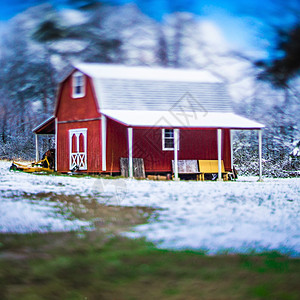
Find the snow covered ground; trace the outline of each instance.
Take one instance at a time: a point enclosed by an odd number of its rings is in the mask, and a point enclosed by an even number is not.
[[[63,204],[60,202],[55,203],[50,201],[35,199],[34,195],[39,193],[56,192],[63,194],[70,194],[70,188],[62,189],[65,187],[58,176],[41,176],[17,172],[10,172],[9,167],[11,163],[0,161],[0,232],[7,233],[20,233],[37,232],[60,231],[67,231],[76,230],[84,228],[89,228],[91,224],[88,222],[74,219],[69,213],[63,213]],[[85,189],[80,192],[85,192]],[[32,194],[32,199],[29,198]]]
[[[112,180],[87,177],[79,178],[67,176],[42,176],[8,171],[9,163],[0,161],[0,232],[24,232],[54,230],[74,230],[88,223],[77,220],[71,221],[56,211],[57,207],[47,201],[35,202],[21,198],[25,193],[34,194],[42,192],[52,192],[64,195],[79,194],[83,196],[91,195],[97,198],[99,202],[118,204],[124,206],[151,206],[159,209],[155,218],[150,219],[150,223],[135,227],[132,232],[126,234],[132,237],[143,236],[156,243],[161,247],[181,249],[185,248],[194,249],[204,249],[213,254],[227,249],[230,253],[239,252],[275,250],[295,256],[300,256],[300,179],[266,179],[264,183],[256,182],[257,178],[249,177],[242,178],[235,182],[182,182],[118,179]]]

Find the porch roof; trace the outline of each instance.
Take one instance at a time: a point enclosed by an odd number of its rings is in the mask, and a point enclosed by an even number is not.
[[[55,118],[56,117],[52,116],[50,117],[40,124],[33,129],[32,132],[36,134],[55,134]]]
[[[102,113],[108,117],[129,127],[149,127],[184,128],[219,128],[242,129],[260,129],[266,126],[257,122],[233,113],[217,112],[198,112],[174,111],[170,110],[166,111],[156,111],[134,110],[102,110]]]

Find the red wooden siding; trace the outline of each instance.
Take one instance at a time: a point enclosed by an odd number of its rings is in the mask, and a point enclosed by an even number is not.
[[[94,94],[91,81],[89,77],[85,76],[86,89],[86,93],[84,97],[80,98],[72,98],[72,76],[70,76],[62,83],[61,88],[59,101],[57,109],[57,115],[58,121],[82,120],[83,119],[91,119],[99,117],[100,115],[97,108],[97,104],[95,100]]]
[[[222,138],[222,144],[223,148],[222,153],[222,158],[224,161],[224,166],[226,171],[231,171],[231,149],[230,134],[230,130],[228,129],[223,129],[222,132],[223,133]]]
[[[174,158],[174,151],[162,151],[162,129],[139,129],[133,128],[133,142],[134,146],[133,151],[133,156],[143,158],[144,160],[146,172],[171,172],[171,162]],[[180,129],[180,141],[179,146],[178,159],[186,160],[195,159],[217,159],[217,129],[197,129],[189,130]],[[222,159],[224,160],[225,168],[230,170],[230,139],[229,130],[223,130],[223,144]]]
[[[87,128],[87,172],[101,172],[101,143],[100,124],[100,120],[95,120],[95,121],[68,123],[58,124],[58,128],[57,137],[58,141],[57,148],[57,171],[62,172],[68,172],[69,170],[69,132],[70,129]],[[83,141],[80,144],[81,149],[83,146]]]
[[[133,157],[144,159],[145,167],[145,172],[171,172],[171,162],[174,157],[174,151],[162,151],[162,130],[159,128],[153,128],[145,129],[133,128]],[[178,155],[178,159],[217,159],[217,129],[187,129],[189,130],[180,129],[180,147]],[[107,126],[107,171],[120,172],[120,157],[128,157],[127,131],[126,127],[118,123],[108,119]],[[222,141],[223,145],[222,158],[224,161],[225,169],[229,171],[231,162],[230,157],[230,134],[228,129],[223,130]]]
[[[107,158],[106,162],[107,172],[120,172],[120,157],[128,157],[128,152],[127,131],[127,127],[124,126],[112,120],[107,118],[107,153],[106,151]]]

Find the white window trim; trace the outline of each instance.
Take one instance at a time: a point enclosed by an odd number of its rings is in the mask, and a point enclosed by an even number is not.
[[[77,156],[84,156],[84,165],[80,166],[79,169],[80,170],[87,170],[87,128],[80,128],[76,129],[70,129],[69,132],[69,169],[71,170],[74,166],[72,156],[76,153],[72,153],[72,140],[74,133],[76,136],[76,140],[77,144],[76,146],[77,152]],[[80,134],[83,134],[84,138],[84,152],[79,152],[79,138]],[[79,163],[81,158],[77,157],[73,159],[76,160],[78,165],[78,161]]]
[[[81,98],[85,96],[86,86],[86,82],[85,75],[82,73],[78,71],[77,71],[73,73],[72,78],[72,98]],[[81,76],[82,76],[82,92],[80,93],[76,93],[76,87],[75,82],[76,84],[76,79],[74,78]]]
[[[162,129],[162,147],[163,151],[174,151],[174,147],[170,148],[165,147],[165,129]],[[180,132],[178,128],[178,147],[177,147],[179,151],[180,139]],[[166,128],[168,129],[172,129],[173,130],[173,134],[174,133],[174,129],[172,128]],[[173,135],[173,142],[174,140],[174,134]]]

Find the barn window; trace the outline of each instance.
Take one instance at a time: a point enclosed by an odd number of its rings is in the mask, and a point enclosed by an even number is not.
[[[162,129],[162,146],[163,150],[174,150],[174,129]],[[178,140],[178,150],[179,148],[179,138]]]
[[[83,74],[80,72],[75,72],[72,77],[72,94],[73,98],[79,98],[84,96],[85,94],[85,81],[84,74]]]

